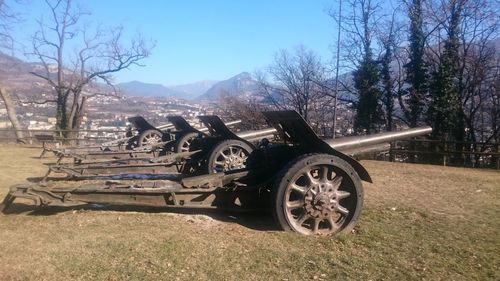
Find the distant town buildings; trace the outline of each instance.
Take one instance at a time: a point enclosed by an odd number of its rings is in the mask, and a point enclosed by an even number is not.
[[[132,116],[141,115],[154,125],[157,126],[167,123],[166,117],[172,115],[181,115],[188,119],[191,123],[198,123],[197,116],[213,112],[209,107],[194,103],[190,103],[169,97],[165,98],[122,97],[106,96],[95,96],[89,101],[86,114],[83,118],[82,130],[105,131],[111,131],[115,130],[124,131],[128,125],[127,118]],[[30,130],[48,130],[55,129],[56,124],[55,111],[55,105],[50,103],[43,104],[29,103],[19,103],[17,109],[18,117],[23,127]],[[0,102],[0,128],[9,128],[12,126],[8,120],[7,111]],[[98,137],[94,132],[88,136]],[[109,135],[105,137],[113,137]]]

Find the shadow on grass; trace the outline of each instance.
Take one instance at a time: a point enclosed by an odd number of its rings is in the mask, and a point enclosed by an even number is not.
[[[220,222],[231,223],[235,223],[247,228],[260,231],[275,231],[280,230],[273,218],[272,213],[268,209],[248,210],[231,210],[217,209],[195,208],[156,207],[134,206],[112,205],[104,205],[90,204],[67,207],[54,206],[36,207],[32,205],[23,203],[14,203],[2,212],[6,215],[12,215],[23,214],[31,216],[49,216],[71,211],[87,210],[99,212],[113,211],[122,212],[162,213],[172,213],[182,215],[204,215]]]
[[[31,156],[28,158],[33,159],[39,159],[37,160],[46,159],[44,157],[40,158],[39,156]]]

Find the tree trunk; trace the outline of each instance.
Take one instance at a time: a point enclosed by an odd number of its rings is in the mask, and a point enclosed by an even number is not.
[[[15,105],[8,91],[0,84],[0,96],[2,99],[5,105],[7,111],[8,117],[15,131],[16,138],[17,142],[24,143],[25,143],[23,132],[20,130],[22,129],[19,120],[18,121]]]
[[[70,127],[68,124],[68,117],[66,113],[66,109],[67,97],[64,92],[58,92],[56,107],[56,129],[59,136],[63,138],[67,138],[68,130]]]
[[[78,145],[78,140],[79,132],[83,117],[85,109],[86,103],[87,98],[84,96],[80,99],[79,95],[75,95],[76,103],[74,100],[71,110],[70,115],[68,119],[68,129],[70,130],[67,138],[71,139],[71,141],[74,145]]]

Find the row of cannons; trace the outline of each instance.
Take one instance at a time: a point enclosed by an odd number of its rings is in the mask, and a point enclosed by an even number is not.
[[[322,140],[296,111],[270,111],[262,113],[270,127],[262,130],[243,132],[233,132],[229,127],[239,122],[224,123],[218,116],[199,116],[205,129],[196,129],[180,116],[168,116],[169,126],[155,128],[140,116],[128,119],[134,128],[123,139],[98,146],[51,149],[56,158],[55,162],[48,165],[48,172],[37,180],[13,186],[3,201],[0,210],[6,210],[17,199],[31,200],[36,206],[72,206],[86,204],[161,206],[193,208],[250,209],[265,209],[272,213],[281,229],[294,231],[302,234],[327,235],[351,231],[359,217],[363,204],[363,190],[362,181],[373,182],[368,172],[352,155],[386,148],[388,142],[425,135],[431,133],[431,128],[425,127],[367,136]]]

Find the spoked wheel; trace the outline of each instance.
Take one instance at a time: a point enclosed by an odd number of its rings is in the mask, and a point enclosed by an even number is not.
[[[138,146],[156,145],[162,141],[162,136],[161,132],[154,130],[147,130],[143,132],[142,132],[140,136],[139,135]]]
[[[208,159],[207,165],[208,173],[216,173],[233,170],[245,168],[247,159],[249,155],[253,150],[251,146],[244,142],[239,140],[227,140],[220,143],[213,148]]]
[[[275,218],[280,226],[285,230],[291,230],[306,235],[330,235],[340,232],[347,232],[351,231],[360,215],[363,203],[363,190],[360,178],[351,166],[346,162],[338,157],[326,154],[307,154],[294,160],[282,170],[277,179],[275,188],[273,190],[274,195],[273,206]]]
[[[183,152],[188,152],[192,141],[197,138],[199,134],[195,132],[191,132],[193,133],[188,133],[183,135],[177,140],[174,148],[174,152],[178,153]]]

